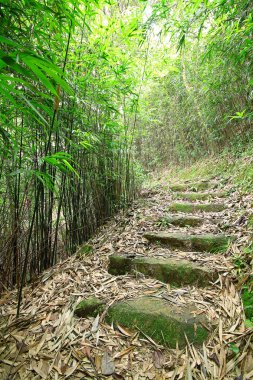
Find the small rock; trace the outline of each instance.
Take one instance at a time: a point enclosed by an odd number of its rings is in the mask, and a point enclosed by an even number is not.
[[[98,314],[104,310],[104,305],[103,301],[100,300],[95,297],[90,297],[80,302],[76,307],[74,313],[77,317],[80,317],[85,318],[91,316],[95,317]]]
[[[105,352],[102,358],[101,369],[102,374],[106,376],[112,375],[114,373],[115,369],[115,365],[112,357],[106,352]]]

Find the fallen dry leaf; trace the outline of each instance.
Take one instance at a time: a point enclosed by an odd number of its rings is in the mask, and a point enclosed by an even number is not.
[[[115,366],[113,358],[107,353],[109,352],[105,352],[102,357],[101,368],[101,370],[102,374],[107,376],[112,375],[115,371]]]

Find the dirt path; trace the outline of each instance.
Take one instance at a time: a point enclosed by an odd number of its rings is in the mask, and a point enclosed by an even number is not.
[[[141,197],[126,214],[118,215],[110,222],[74,256],[44,273],[37,281],[25,289],[20,319],[15,321],[16,292],[8,293],[0,300],[1,314],[0,379],[9,379],[122,379],[253,379],[252,330],[245,328],[243,310],[235,279],[236,274],[231,259],[250,238],[245,226],[248,216],[252,211],[252,201],[250,197],[243,197],[218,181],[213,181],[199,189],[197,184],[168,189],[161,186],[154,190],[145,190]],[[156,302],[163,302],[164,307],[176,314],[178,310],[185,310],[194,318],[191,327],[196,332],[201,325],[207,332],[204,343],[196,346],[184,340],[184,326],[180,318],[180,348],[169,338],[160,339],[156,328],[147,331],[142,319],[138,322],[139,305],[133,319],[122,317],[122,310],[117,315],[110,312],[116,305],[130,305],[126,315],[131,316],[134,305],[130,303],[143,297]],[[93,295],[103,301],[106,307],[99,317],[77,318],[74,311],[79,302]],[[207,245],[203,250],[190,239],[205,235],[233,236],[235,240],[228,239],[228,247]],[[120,267],[113,268],[113,260],[115,256],[128,259],[129,267],[120,266],[124,273],[118,275],[108,274],[108,264],[112,273]],[[178,263],[186,263],[191,270],[182,273],[182,267],[177,274]],[[186,216],[195,220],[192,226],[184,222]],[[224,205],[214,211],[209,208],[211,204]],[[175,245],[175,233],[182,241]],[[106,323],[109,314],[114,323]],[[167,236],[165,241],[161,239],[161,232]],[[192,276],[192,267],[198,275]],[[152,320],[157,322],[157,313]],[[162,263],[162,270],[156,270]],[[193,189],[193,195],[188,194]],[[187,202],[187,208],[182,207]]]

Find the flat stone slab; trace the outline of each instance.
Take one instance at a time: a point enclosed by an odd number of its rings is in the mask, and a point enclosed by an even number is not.
[[[144,233],[144,237],[151,242],[160,243],[167,246],[172,249],[179,249],[185,251],[207,252],[216,253],[221,252],[225,252],[228,246],[228,244],[231,238],[221,234],[217,235],[213,234],[193,235],[186,235],[178,233],[156,232]]]
[[[182,199],[193,201],[198,200],[206,200],[211,199],[217,197],[221,198],[225,196],[227,194],[224,192],[210,192],[206,193],[196,192],[177,192],[179,193],[175,193],[175,197]]]
[[[133,271],[137,271],[147,276],[158,279],[158,280],[175,286],[192,285],[203,287],[209,285],[209,281],[215,281],[218,277],[218,273],[204,266],[198,265],[188,260],[177,260],[169,258],[154,258],[138,257],[132,258],[125,255],[111,255],[109,258],[109,263],[108,272],[114,275],[122,275]]]
[[[175,216],[171,215],[173,216],[167,216],[163,217],[158,220],[158,224],[165,227],[170,225],[182,227],[188,226],[197,227],[195,226],[200,226],[204,223],[204,219],[202,217],[192,216],[191,215],[187,216]]]
[[[199,182],[180,183],[172,185],[171,184],[170,189],[173,191],[180,191],[184,192],[185,191],[195,191],[204,190],[215,187],[215,183],[207,181],[201,181]]]
[[[201,323],[208,324],[206,318],[202,315],[194,316],[193,312],[197,309],[194,304],[188,304],[182,307],[169,303],[165,300],[152,297],[142,297],[132,300],[120,302],[114,305],[108,310],[107,321],[132,329],[138,329],[158,343],[173,348],[178,344],[180,348],[186,345],[185,334],[190,343],[201,345],[207,337],[208,333]]]
[[[219,212],[223,211],[226,207],[223,203],[208,203],[204,204],[186,203],[172,203],[168,208],[169,211],[180,212],[188,213],[207,212]]]

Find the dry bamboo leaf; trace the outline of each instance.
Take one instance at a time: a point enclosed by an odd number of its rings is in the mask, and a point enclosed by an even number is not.
[[[99,313],[96,318],[94,320],[92,325],[91,332],[93,333],[97,332],[99,324]]]
[[[41,360],[38,363],[34,360],[32,360],[31,363],[31,370],[35,371],[38,375],[42,377],[42,379],[47,379],[49,374],[50,368],[50,367],[47,361]]]
[[[19,362],[17,362],[5,359],[0,359],[0,362],[9,366],[16,367],[21,363]]]
[[[124,328],[118,324],[117,323],[117,327],[120,332],[125,336],[130,337],[132,337],[132,335],[128,329],[124,327]]]
[[[253,370],[247,373],[245,373],[245,378],[250,380],[251,379],[253,378]]]
[[[155,368],[159,369],[163,368],[164,362],[164,357],[161,351],[160,350],[156,350],[155,352],[154,350],[153,357],[153,363],[154,361]]]
[[[102,374],[107,376],[112,375],[115,371],[115,366],[113,358],[107,353],[109,352],[105,352],[102,357],[101,368],[101,370]]]
[[[223,326],[222,319],[220,319],[219,324],[219,336],[220,344],[222,344],[223,340]]]
[[[191,368],[189,361],[188,360],[187,367],[187,380],[193,380],[193,378]]]
[[[128,354],[136,348],[135,346],[131,346],[127,348],[120,352],[116,354],[115,354],[113,358],[116,359],[118,359]]]

